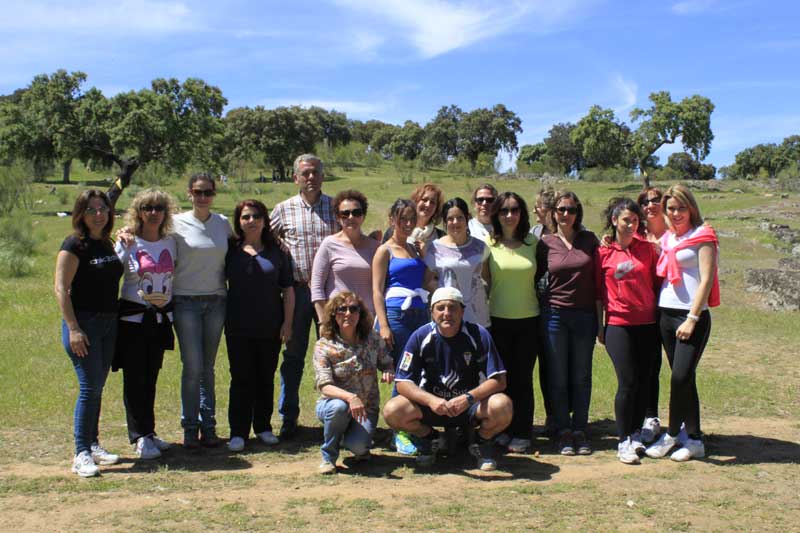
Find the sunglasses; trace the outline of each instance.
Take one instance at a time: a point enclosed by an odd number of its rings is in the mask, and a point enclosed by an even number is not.
[[[256,220],[260,220],[264,218],[265,217],[261,214],[242,214],[241,216],[240,214],[240,219],[245,221]]]
[[[209,198],[214,197],[216,194],[215,190],[211,189],[202,190],[200,189],[192,189],[191,194],[196,197],[200,197],[205,196],[203,197]]]
[[[94,215],[105,214],[109,212],[109,208],[107,206],[103,206],[103,207],[94,208],[90,207],[87,207],[84,212],[84,214],[90,215]]]
[[[642,204],[640,205],[645,206],[646,206],[650,204],[660,204],[662,199],[663,198],[661,196],[653,197],[653,198],[643,200]]]
[[[499,209],[499,214],[502,216],[508,216],[509,214],[516,215],[520,213],[520,208],[518,207],[513,207],[509,208],[506,207]]]
[[[492,197],[478,197],[475,199],[475,203],[480,204],[486,204],[493,203],[496,199]]]
[[[140,210],[143,212],[151,212],[160,213],[165,211],[165,206],[163,205],[152,205],[149,204],[141,206]]]
[[[575,215],[579,212],[577,207],[571,207],[561,206],[563,207],[558,207],[557,206],[556,211],[562,214],[566,214]]]
[[[357,305],[343,305],[336,308],[336,313],[341,314],[345,314],[349,311],[352,315],[360,312],[360,307]]]
[[[351,215],[356,218],[361,218],[364,214],[364,210],[360,208],[349,210],[343,210],[338,212],[340,218],[350,218]]]

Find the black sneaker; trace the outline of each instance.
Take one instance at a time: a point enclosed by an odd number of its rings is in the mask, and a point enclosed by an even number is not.
[[[557,443],[557,450],[561,455],[570,456],[575,456],[575,451],[572,433],[567,429],[560,431]]]
[[[497,466],[496,462],[493,457],[494,453],[494,439],[485,439],[478,437],[475,442],[469,446],[469,452],[476,458],[478,468],[482,471],[492,471],[496,470]]]
[[[208,428],[201,428],[200,433],[200,443],[205,447],[213,448],[217,447],[221,445],[222,441],[217,435],[214,427],[210,427]]]
[[[592,449],[585,432],[581,431],[577,431],[573,433],[574,445],[576,451],[578,455],[592,455]]]
[[[279,437],[282,440],[289,440],[293,438],[297,435],[298,431],[298,427],[296,421],[289,421],[285,420],[282,425]]]
[[[416,462],[419,467],[431,467],[435,462],[436,455],[439,447],[439,432],[433,428],[430,433],[424,437],[418,437],[411,434],[411,438],[417,450]]]

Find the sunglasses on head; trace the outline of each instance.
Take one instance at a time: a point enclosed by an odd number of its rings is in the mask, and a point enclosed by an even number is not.
[[[354,208],[356,209],[338,211],[341,218],[350,218],[351,215],[356,218],[361,218],[364,214],[364,210],[360,208]]]
[[[643,200],[642,204],[640,205],[645,206],[646,206],[650,204],[660,204],[662,199],[663,198],[661,196],[653,197],[653,198]]]
[[[262,214],[242,214],[241,216],[240,214],[240,219],[245,221],[256,220],[260,220],[264,218]]]
[[[361,311],[359,306],[354,304],[355,305],[345,305],[339,306],[336,308],[336,312],[340,314],[345,314],[349,311],[351,314],[355,314]]]
[[[511,208],[505,207],[499,209],[499,214],[502,216],[509,216],[507,215],[511,214],[515,215],[520,213],[520,207],[516,206],[518,207],[509,207]]]
[[[92,215],[105,214],[109,212],[109,208],[107,206],[103,206],[101,207],[95,208],[91,207],[87,207],[84,212],[85,214]]]
[[[203,196],[209,198],[215,196],[216,194],[215,190],[211,189],[207,189],[203,190],[199,189],[192,189],[191,194],[196,197],[200,197]]]
[[[141,206],[140,210],[143,212],[154,212],[158,213],[166,211],[165,210],[165,206],[163,205],[155,205],[147,204],[142,206]]]
[[[556,211],[562,214],[566,214],[575,215],[579,212],[577,207],[573,207],[561,206],[563,207],[558,207],[557,206]]]
[[[478,204],[484,204],[493,203],[496,199],[492,197],[477,197],[474,201]]]

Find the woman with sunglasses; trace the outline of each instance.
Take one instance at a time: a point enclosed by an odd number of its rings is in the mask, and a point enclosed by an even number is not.
[[[490,287],[489,296],[492,335],[507,372],[507,385],[506,392],[512,400],[514,408],[513,420],[505,432],[510,439],[507,445],[509,452],[524,453],[530,447],[534,410],[533,372],[539,346],[539,305],[535,289],[536,259],[536,237],[529,234],[530,227],[527,206],[523,198],[513,192],[504,192],[498,196],[491,210],[492,236],[487,237],[490,255],[483,267],[483,275]]]
[[[57,257],[55,273],[55,293],[62,315],[62,343],[73,365],[79,383],[79,392],[74,411],[74,430],[75,450],[72,471],[82,477],[91,477],[99,474],[97,465],[110,465],[119,461],[119,455],[108,453],[98,442],[102,393],[113,358],[117,331],[119,281],[123,273],[123,268],[114,250],[110,235],[113,225],[113,215],[110,202],[104,193],[94,188],[81,193],[76,200],[72,213],[72,226],[74,233],[64,240]]]
[[[454,198],[444,203],[443,210],[447,234],[434,241],[426,252],[424,259],[429,272],[424,286],[432,290],[439,287],[454,287],[460,290],[464,299],[464,321],[475,323],[488,328],[490,323],[486,286],[482,276],[483,263],[490,256],[486,242],[470,236],[468,229],[470,215],[466,202],[460,198]]]
[[[618,382],[615,400],[615,411],[618,436],[618,459],[627,464],[639,464],[639,454],[645,451],[640,430],[647,406],[652,368],[661,356],[657,322],[656,295],[660,286],[656,271],[658,255],[652,244],[638,237],[639,224],[643,214],[638,204],[629,198],[614,198],[604,212],[606,230],[610,230],[611,244],[598,248],[596,260],[599,293],[602,303],[598,340],[604,344],[614,366]]]
[[[679,184],[669,187],[662,199],[662,206],[667,214],[669,229],[662,238],[662,249],[657,268],[658,275],[664,278],[659,297],[659,324],[662,342],[672,371],[670,389],[668,429],[646,452],[649,457],[656,458],[663,457],[677,448],[671,455],[671,460],[680,461],[704,457],[705,451],[700,424],[700,407],[696,381],[696,370],[710,335],[711,319],[709,308],[720,305],[720,293],[717,267],[719,242],[713,228],[705,224],[694,196],[686,186]],[[685,432],[680,429],[685,424]]]
[[[369,448],[377,422],[380,404],[377,371],[382,371],[382,382],[391,383],[394,378],[394,364],[385,344],[376,331],[372,329],[372,317],[361,298],[351,291],[343,291],[331,297],[324,307],[319,339],[314,347],[313,362],[315,373],[315,387],[322,395],[317,404],[316,411],[319,420],[323,423],[324,441],[321,447],[322,461],[317,470],[322,474],[332,474],[336,472],[336,464],[341,444],[352,452],[356,461],[369,459]]]
[[[210,174],[200,173],[191,176],[188,183],[188,196],[192,203],[192,210],[174,216],[175,235],[178,253],[173,286],[174,323],[179,342],[183,367],[181,379],[181,393],[182,407],[181,424],[184,430],[184,447],[197,450],[200,446],[217,447],[221,442],[216,433],[215,402],[215,361],[225,319],[226,294],[225,275],[225,259],[232,230],[227,219],[211,210],[216,192],[215,180]]]
[[[547,378],[558,452],[564,455],[587,455],[592,453],[587,432],[589,406],[591,397],[592,361],[593,349],[598,331],[595,268],[595,253],[599,243],[596,235],[582,226],[583,208],[576,194],[568,190],[556,194],[551,220],[556,233],[544,235],[537,245],[537,281],[547,272],[546,301],[543,301],[542,321],[544,353],[546,360]]]
[[[261,441],[269,446],[279,443],[270,424],[273,411],[274,381],[281,345],[291,338],[294,307],[293,275],[288,255],[282,251],[272,234],[266,206],[258,200],[248,199],[237,203],[234,212],[234,237],[231,241],[226,259],[226,277],[228,281],[228,293],[225,332],[231,378],[228,416],[231,432],[228,448],[234,452],[243,451],[251,429]]]
[[[175,202],[168,193],[155,189],[149,189],[136,194],[126,213],[126,224],[130,232],[129,238],[118,239],[116,250],[125,270],[121,292],[119,325],[113,369],[123,369],[123,393],[129,439],[138,457],[146,460],[157,459],[171,445],[155,436],[155,409],[156,386],[165,351],[174,349],[174,336],[172,332],[172,305],[174,267],[177,255],[176,244],[172,234]]]
[[[378,241],[364,234],[361,229],[367,212],[368,202],[366,196],[355,190],[343,190],[333,200],[334,212],[341,226],[341,231],[324,239],[314,257],[310,287],[311,299],[314,304],[320,323],[324,317],[325,303],[335,294],[344,291],[355,292],[366,304],[371,314],[374,312],[372,290],[372,262],[379,245]]]
[[[493,185],[486,183],[475,189],[472,198],[476,216],[469,220],[468,228],[472,236],[477,238],[483,240],[493,232],[493,226],[491,218],[492,212],[492,208],[498,193],[496,189]]]

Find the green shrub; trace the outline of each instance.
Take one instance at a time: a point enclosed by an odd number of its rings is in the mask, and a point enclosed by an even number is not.
[[[31,184],[32,180],[32,176],[28,169],[22,164],[17,163],[7,166],[0,166],[0,216],[6,215],[17,208],[30,209],[33,201]]]
[[[795,163],[783,169],[777,174],[776,181],[778,186],[781,190],[797,192],[800,191],[800,163]]]
[[[594,167],[581,170],[580,175],[581,180],[592,182],[618,182],[616,183],[631,181],[638,179],[630,169],[619,167],[601,168],[603,167]]]
[[[27,214],[18,210],[7,216],[0,218],[0,268],[12,277],[21,277],[30,274],[33,268],[34,262],[32,258],[36,251],[36,245],[41,240],[39,235],[34,230],[33,222]]]
[[[167,168],[164,164],[157,162],[150,162],[138,170],[133,176],[132,180],[143,188],[160,187],[164,187],[174,183],[177,176]]]

